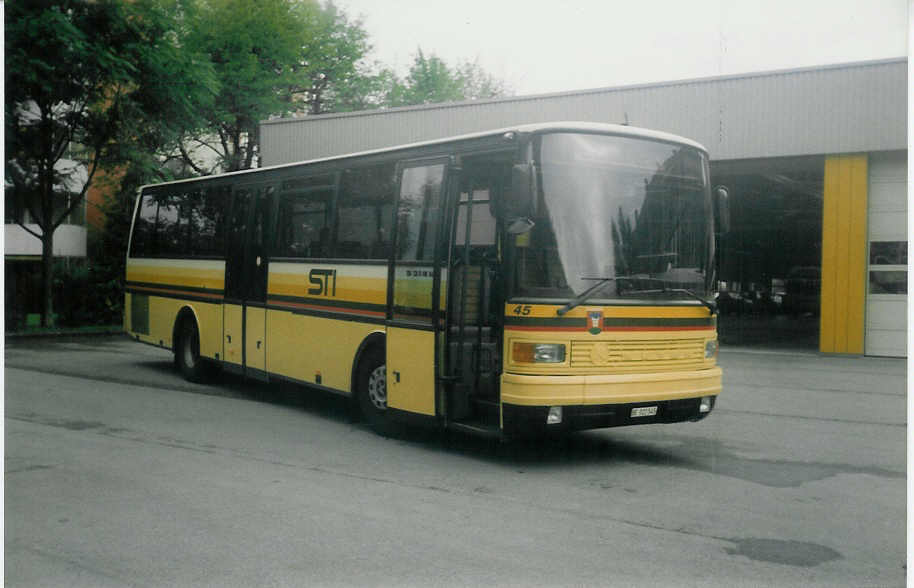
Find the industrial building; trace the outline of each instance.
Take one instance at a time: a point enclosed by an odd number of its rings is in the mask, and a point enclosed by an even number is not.
[[[620,123],[678,134],[701,142],[710,152],[712,182],[728,186],[731,197],[732,227],[720,246],[720,334],[723,344],[812,349],[824,352],[886,356],[906,356],[907,248],[907,58],[884,60],[541,95],[272,120],[261,123],[262,167],[350,153],[527,123],[554,121],[584,121]]]

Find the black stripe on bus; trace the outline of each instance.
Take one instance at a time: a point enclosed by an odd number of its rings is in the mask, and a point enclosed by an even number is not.
[[[659,317],[641,318],[616,318],[604,317],[603,324],[606,327],[663,327],[714,326],[716,322],[714,317],[684,318],[663,318]]]
[[[678,318],[651,317],[647,318],[623,317],[603,317],[603,328],[640,327],[712,327],[716,325],[716,317]],[[511,316],[505,316],[505,326],[518,326],[562,328],[570,328],[574,327],[585,328],[589,326],[588,317],[564,318],[531,318]]]
[[[296,296],[272,294],[268,294],[268,299],[279,302],[287,302],[297,304],[304,304],[318,306],[325,306],[385,313],[386,311],[386,305],[382,304],[346,301],[333,298],[316,298]]]
[[[198,287],[161,283],[149,282],[127,281],[125,283],[126,287],[147,288],[151,288],[167,290],[192,292],[222,295],[224,294],[224,289],[219,289]]]
[[[282,257],[274,256],[269,259],[269,263],[280,263],[306,265],[316,265],[323,266],[327,265],[342,266],[363,266],[367,265],[387,268],[387,258],[375,259],[351,258],[327,257],[329,258],[311,257],[304,258],[294,257]]]
[[[383,316],[374,316],[340,311],[309,309],[300,308],[271,304],[266,305],[267,310],[290,312],[291,314],[322,318],[379,325],[384,325],[387,319]]]
[[[124,289],[126,293],[144,295],[163,298],[182,300],[215,304],[222,304],[224,300],[220,297],[207,297],[195,295],[190,293],[186,294],[179,292],[152,292],[148,290],[128,287]]]
[[[153,259],[176,260],[188,260],[192,261],[196,260],[203,261],[224,261],[226,256],[219,254],[198,255],[188,254],[180,254],[176,253],[170,254],[141,254],[131,253],[128,259]]]
[[[435,331],[436,329],[434,323],[418,322],[409,318],[400,317],[396,317],[393,319],[386,322],[387,326],[404,329],[408,329],[418,331]]]
[[[585,328],[587,322],[585,317],[565,318],[533,318],[510,316],[505,316],[504,321],[504,325],[532,326],[555,327],[574,327]]]

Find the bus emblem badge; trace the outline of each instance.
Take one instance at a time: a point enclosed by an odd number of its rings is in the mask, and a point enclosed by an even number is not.
[[[602,322],[603,315],[602,311],[588,311],[588,318],[590,327],[588,330],[589,333],[596,335],[602,332]]]

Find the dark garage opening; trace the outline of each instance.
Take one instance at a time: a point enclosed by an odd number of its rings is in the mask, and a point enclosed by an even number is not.
[[[819,327],[824,157],[804,157],[718,162],[711,162],[711,174],[714,185],[725,185],[730,192],[731,231],[723,236],[718,246],[720,293],[719,337],[724,345],[818,349]]]

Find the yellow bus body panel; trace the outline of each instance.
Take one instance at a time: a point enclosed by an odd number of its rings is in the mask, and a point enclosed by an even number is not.
[[[646,402],[718,395],[721,390],[721,372],[714,357],[704,358],[705,345],[717,339],[716,319],[702,306],[579,306],[558,318],[558,305],[528,305],[506,304],[501,403],[523,406],[582,405]],[[247,307],[247,365],[275,375],[351,394],[353,364],[361,344],[374,332],[387,335],[388,405],[398,410],[432,416],[436,413],[435,331],[386,327],[387,266],[271,262],[266,308]],[[225,262],[202,260],[130,260],[127,268],[128,292],[125,298],[125,328],[143,342],[173,348],[172,333],[178,313],[187,306],[199,324],[201,356],[241,364],[241,306],[221,304]],[[529,364],[513,361],[512,348],[517,341],[565,344],[566,354],[562,362],[551,364]],[[149,334],[132,330],[132,296],[147,296]],[[429,300],[401,284],[405,305],[427,306]],[[315,283],[310,274],[313,269],[334,271],[332,283],[325,273],[321,294],[314,294]],[[588,330],[593,313],[600,313],[600,329]]]
[[[237,365],[242,365],[243,359],[242,347],[243,327],[243,309],[241,305],[235,304],[223,304],[224,327],[223,348],[222,360]]]
[[[583,405],[649,402],[718,395],[721,390],[721,371],[719,367],[704,370],[646,374],[557,376],[502,374],[501,393],[503,403],[526,406]]]
[[[416,330],[404,328],[390,327],[387,332],[387,379],[388,407],[425,415],[435,416],[435,332],[430,330]]]
[[[262,371],[266,371],[266,355],[268,339],[266,329],[266,314],[267,312],[265,308],[248,306],[245,311],[245,363],[246,367]]]
[[[343,320],[311,316],[270,309],[267,314],[267,371],[303,382],[316,384],[344,392],[351,392],[352,365],[360,345],[370,334],[383,331],[383,326]]]
[[[125,330],[142,341],[167,348],[173,348],[172,331],[181,308],[188,307],[195,316],[199,329],[201,356],[211,358],[222,357],[222,330],[223,326],[222,291],[224,284],[224,261],[219,260],[163,259],[128,259],[126,275],[128,292],[125,298]],[[138,333],[132,327],[131,304],[133,295],[148,296],[149,333]]]
[[[507,404],[527,406],[582,405],[646,402],[719,395],[721,388],[721,370],[716,365],[716,357],[704,357],[707,343],[717,340],[716,319],[704,306],[580,306],[559,317],[556,312],[562,306],[507,304],[501,383],[501,401]],[[565,345],[564,361],[553,363],[526,363],[513,358],[514,343],[547,343]]]
[[[199,328],[200,356],[210,358],[222,357],[223,304],[206,303],[191,301],[184,304],[190,307],[196,316]]]
[[[351,394],[352,365],[361,344],[371,333],[384,332],[383,320],[386,313],[387,263],[367,264],[323,263],[312,262],[296,263],[279,261],[270,263],[267,300],[269,308],[266,319],[267,345],[266,369],[269,373]],[[311,276],[314,270],[322,273],[318,282]]]

